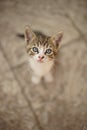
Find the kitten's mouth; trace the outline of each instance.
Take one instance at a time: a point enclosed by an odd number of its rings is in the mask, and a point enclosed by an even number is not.
[[[42,63],[45,61],[39,59],[38,61],[37,59],[37,62]]]
[[[38,59],[37,62],[41,63],[45,63],[44,62],[42,59]]]

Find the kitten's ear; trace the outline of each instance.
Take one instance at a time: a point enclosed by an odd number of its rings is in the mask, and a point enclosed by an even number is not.
[[[62,31],[57,34],[51,37],[51,40],[56,47],[58,47],[60,42],[61,42],[61,40],[63,36],[63,32]]]
[[[37,37],[36,36],[35,34],[29,26],[26,26],[25,29],[25,41],[27,42],[29,42]]]

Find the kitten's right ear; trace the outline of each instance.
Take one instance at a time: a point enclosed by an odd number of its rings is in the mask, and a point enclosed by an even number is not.
[[[56,47],[58,48],[59,45],[61,41],[63,36],[63,32],[62,31],[58,33],[57,34],[52,36],[51,39],[51,40]]]
[[[29,26],[26,26],[25,29],[25,41],[29,43],[30,41],[36,38],[36,35],[35,34]]]

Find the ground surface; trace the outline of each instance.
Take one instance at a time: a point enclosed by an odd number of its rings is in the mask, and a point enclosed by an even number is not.
[[[0,0],[0,130],[87,130],[87,0],[45,0],[47,1],[41,0],[36,1],[26,0],[4,0],[2,1]],[[24,41],[16,37],[16,32],[24,32],[24,26],[29,24],[33,29],[43,31],[46,35],[51,35],[63,29],[64,33],[64,37],[60,49],[59,62],[56,68],[55,78],[54,83],[50,84],[42,83],[36,86],[32,84],[30,78],[31,76],[29,72],[29,68],[27,64],[27,57],[25,49]]]

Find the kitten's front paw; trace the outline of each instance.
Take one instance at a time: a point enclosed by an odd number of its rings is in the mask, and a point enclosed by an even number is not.
[[[53,76],[50,74],[49,74],[44,77],[45,81],[49,83],[53,82]]]
[[[37,84],[39,84],[41,79],[42,78],[34,76],[31,78],[32,82],[32,83]]]

